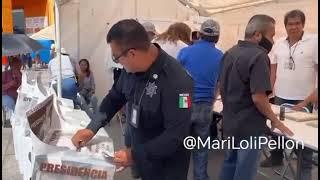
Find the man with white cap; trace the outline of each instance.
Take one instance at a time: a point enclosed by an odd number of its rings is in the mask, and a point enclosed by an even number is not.
[[[75,76],[74,69],[70,60],[69,56],[64,48],[61,48],[61,65],[62,83],[61,87],[62,95],[63,98],[71,99],[71,100],[75,101],[77,95],[78,89]],[[59,73],[59,66],[57,57],[55,57],[48,63],[48,68],[50,76],[50,81],[53,82],[57,82],[58,81]]]
[[[215,47],[215,43],[219,40],[220,29],[219,25],[216,21],[209,19],[202,23],[200,31],[200,40],[195,42],[194,44],[181,50],[177,59],[182,64],[192,77],[194,81],[194,95],[192,101],[192,114],[191,118],[192,126],[192,136],[200,137],[204,143],[209,135],[212,118],[212,107],[214,100],[214,92],[215,92],[219,69],[220,64],[223,54],[220,50]],[[193,172],[195,180],[210,180],[207,173],[208,155],[208,148],[200,147],[200,149],[193,150],[192,155],[194,165]]]
[[[158,33],[157,32],[154,24],[150,22],[146,22],[142,24],[145,29],[146,30],[151,41],[153,40]]]

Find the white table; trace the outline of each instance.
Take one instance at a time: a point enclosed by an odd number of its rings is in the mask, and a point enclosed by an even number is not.
[[[318,151],[318,128],[317,128],[307,125],[309,123],[313,121],[296,122],[295,120],[286,119],[282,122],[295,134],[291,137],[286,136],[285,135],[286,139],[290,139],[295,141],[299,143],[301,145],[300,141],[301,143],[302,141],[304,146],[313,150]],[[300,178],[301,170],[302,156],[301,154],[302,152],[300,148],[298,152],[299,153],[298,157],[297,166],[296,178],[294,179],[298,179],[299,176]],[[220,113],[222,112],[223,106],[222,102],[219,100],[217,100],[214,105],[213,107],[213,111]],[[279,114],[279,106],[273,105],[271,105],[273,110],[275,114]],[[279,131],[281,130],[275,129],[273,132],[274,134],[279,136],[283,136],[283,133]],[[271,124],[270,121],[267,121],[267,126],[271,128]]]
[[[316,151],[318,151],[318,128],[312,127],[306,124],[312,121],[301,122],[297,122],[292,120],[286,119],[283,121],[282,122],[295,134],[291,137],[286,136],[287,139],[291,139],[297,142],[303,142],[305,147],[307,147]],[[273,132],[277,135],[284,135],[277,129],[276,128]],[[270,125],[270,121],[267,121],[267,122],[268,127],[272,127]]]
[[[299,142],[303,142],[305,146],[314,150],[318,151],[318,128],[312,127],[306,124],[312,121],[298,122],[292,120],[286,119],[282,121],[287,127],[291,129],[295,136],[289,137],[286,136],[286,138],[294,140]],[[222,113],[221,112],[223,108],[222,100],[221,102],[220,100],[215,102],[213,109],[213,111],[220,113]],[[274,113],[278,114],[279,113],[277,110],[279,106],[273,105],[272,104],[272,109],[277,112]],[[276,128],[273,132],[278,135],[284,135],[277,129]],[[267,121],[267,122],[268,127],[272,127],[270,125],[270,121]]]

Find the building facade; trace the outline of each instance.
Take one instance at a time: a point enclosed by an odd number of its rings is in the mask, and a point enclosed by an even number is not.
[[[5,32],[23,33],[30,34],[37,32],[43,28],[48,26],[54,23],[54,0],[2,0],[2,31]]]

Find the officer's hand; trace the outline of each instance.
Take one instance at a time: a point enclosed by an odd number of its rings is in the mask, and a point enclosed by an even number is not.
[[[130,148],[128,149],[120,150],[114,153],[114,162],[119,166],[127,167],[132,165],[133,164],[132,153],[131,155],[131,150]]]
[[[280,130],[283,134],[285,134],[289,136],[293,136],[294,134],[292,131],[279,120],[275,121],[276,122],[272,121],[271,124],[272,127],[271,128],[272,131],[276,128]]]
[[[127,168],[118,164],[116,164],[116,168],[115,172],[119,173],[120,172],[121,172],[125,169]]]
[[[82,130],[78,130],[74,136],[73,136],[71,140],[72,140],[72,143],[77,147],[75,148],[79,148],[83,146],[89,142],[94,136],[95,134],[91,130],[87,129],[80,129]]]

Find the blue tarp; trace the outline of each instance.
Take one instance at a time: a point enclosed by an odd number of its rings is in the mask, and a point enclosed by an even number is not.
[[[44,48],[40,50],[35,53],[34,52],[30,54],[33,60],[38,52],[39,54],[41,59],[44,63],[48,64],[48,63],[50,60],[50,52],[51,44],[55,43],[54,42],[53,40],[37,40]]]

